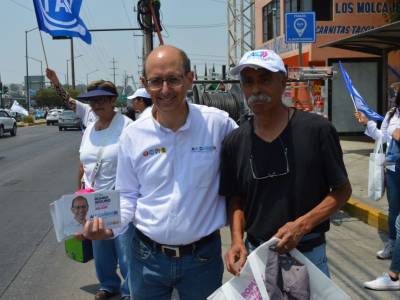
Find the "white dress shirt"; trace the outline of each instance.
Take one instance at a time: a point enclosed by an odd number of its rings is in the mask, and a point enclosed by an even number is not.
[[[395,113],[389,122],[389,117],[390,111],[386,113],[385,117],[381,125],[380,129],[377,128],[377,123],[371,120],[367,122],[367,126],[364,133],[375,140],[382,138],[382,143],[387,143],[388,146],[392,139],[392,135],[395,129],[400,128],[400,115],[397,109]],[[386,166],[390,171],[395,171],[395,165],[387,164]]]
[[[189,113],[185,124],[175,132],[160,125],[154,118],[152,114],[145,115],[125,129],[121,137],[119,148],[116,187],[121,192],[121,206],[122,226],[132,220],[138,229],[153,240],[161,244],[174,245],[185,245],[196,241],[220,228],[226,224],[226,216],[225,199],[218,194],[220,174],[219,170],[221,145],[225,136],[237,126],[227,113],[214,108],[188,103]],[[119,234],[114,229],[114,235]]]

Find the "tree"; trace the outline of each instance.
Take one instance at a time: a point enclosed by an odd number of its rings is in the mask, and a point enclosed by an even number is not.
[[[64,105],[62,99],[58,96],[53,88],[47,88],[43,89],[40,89],[36,94],[36,95],[32,97],[35,101],[36,99],[37,106],[42,107],[46,106],[51,107],[63,107]],[[75,98],[81,93],[77,90],[75,90],[71,88],[67,88],[66,91],[68,92],[71,97]]]

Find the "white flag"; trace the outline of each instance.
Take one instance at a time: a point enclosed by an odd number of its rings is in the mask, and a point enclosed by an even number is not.
[[[10,109],[11,111],[19,113],[23,115],[27,116],[29,115],[28,111],[21,106],[15,99],[13,103],[13,104]]]

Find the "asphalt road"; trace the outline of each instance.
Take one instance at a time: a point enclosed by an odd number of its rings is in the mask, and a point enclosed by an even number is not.
[[[76,180],[78,169],[78,151],[82,132],[76,131],[59,132],[56,126],[34,126],[36,127],[19,128],[16,138],[7,136],[0,139],[0,269],[0,299],[56,299],[59,291],[57,284],[58,274],[54,271],[65,268],[71,268],[71,271],[80,272],[78,263],[71,262],[65,257],[62,244],[57,243],[53,232],[49,209],[49,203],[57,199],[60,195],[73,192],[76,187]],[[95,284],[95,277],[91,272],[89,281]],[[40,291],[47,290],[46,296]],[[54,297],[49,296],[54,292]]]

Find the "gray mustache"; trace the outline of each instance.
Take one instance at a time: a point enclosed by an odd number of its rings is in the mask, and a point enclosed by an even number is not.
[[[270,96],[262,94],[258,95],[252,95],[246,100],[248,101],[248,105],[252,104],[254,102],[269,102],[273,99]]]

